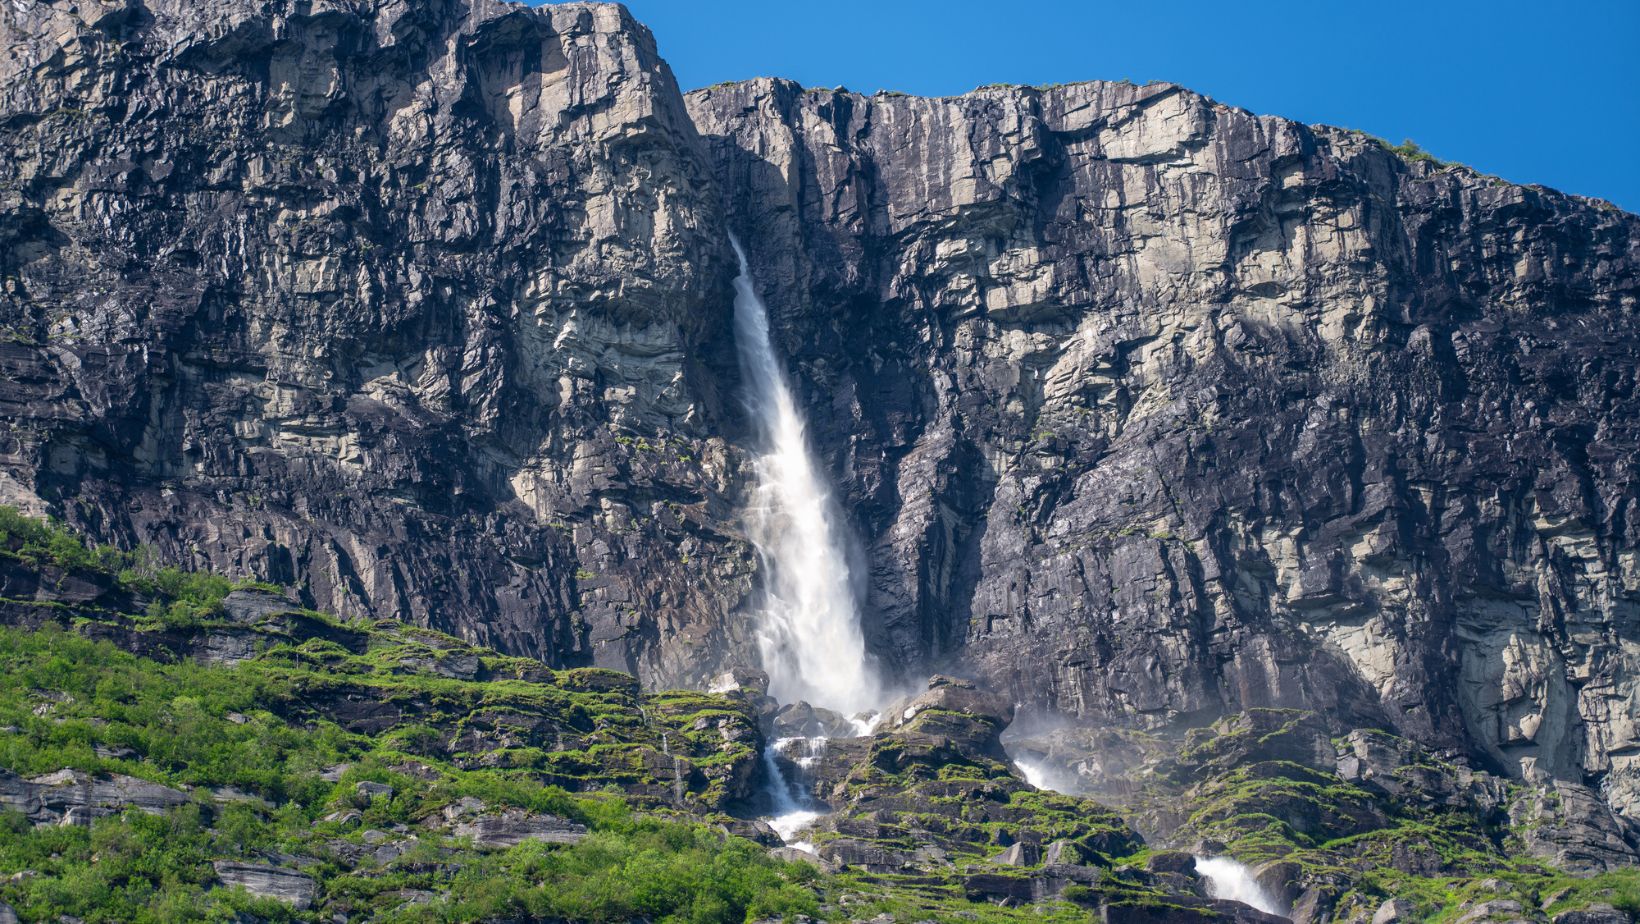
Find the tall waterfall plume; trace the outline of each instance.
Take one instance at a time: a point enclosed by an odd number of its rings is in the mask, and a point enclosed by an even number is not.
[[[867,656],[836,509],[807,446],[804,423],[772,347],[767,309],[755,290],[746,255],[738,239],[730,238],[740,266],[734,282],[735,339],[746,390],[746,399],[760,439],[760,452],[754,464],[757,481],[748,517],[750,534],[768,576],[758,637],[763,666],[770,676],[770,693],[783,702],[802,700],[847,714],[875,706],[881,692]]]

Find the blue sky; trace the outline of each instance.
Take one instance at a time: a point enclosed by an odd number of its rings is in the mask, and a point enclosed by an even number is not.
[[[628,8],[651,28],[684,89],[755,76],[784,76],[812,86],[842,86],[868,93],[882,88],[927,95],[957,94],[987,83],[1043,84],[1092,79],[1168,80],[1252,111],[1361,129],[1397,142],[1410,137],[1439,158],[1463,162],[1515,182],[1536,183],[1606,199],[1640,212],[1640,0],[1378,0],[1369,3],[1155,0],[947,0],[628,0]]]

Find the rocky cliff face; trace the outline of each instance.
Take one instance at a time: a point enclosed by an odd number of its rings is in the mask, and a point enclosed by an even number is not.
[[[50,510],[111,540],[152,542],[174,558],[307,587],[311,604],[345,613],[396,616],[561,664],[596,662],[656,676],[688,675],[692,641],[733,631],[728,609],[750,585],[749,557],[732,531],[731,466],[715,369],[733,351],[718,291],[729,269],[724,223],[700,143],[649,34],[618,6],[569,4],[534,10],[503,3],[118,3],[17,3],[0,12],[0,39],[11,50],[0,70],[0,258],[4,436],[0,438],[0,485],[11,502]]]
[[[0,501],[52,512],[109,541],[152,543],[173,559],[299,586],[320,609],[402,618],[554,664],[620,667],[656,684],[692,684],[754,655],[748,611],[757,571],[740,526],[745,436],[730,331],[728,230],[744,238],[815,435],[861,538],[872,648],[907,677],[938,667],[978,678],[1032,714],[1156,731],[1259,705],[1319,708],[1338,729],[1384,727],[1484,770],[1593,787],[1623,816],[1640,817],[1640,517],[1636,473],[1640,220],[1600,204],[1395,155],[1362,135],[1249,115],[1169,85],[990,88],[947,100],[815,91],[768,79],[680,94],[646,31],[617,6],[570,4],[531,9],[482,0],[174,4],[169,0],[22,2],[0,10],[0,302]]]
[[[1392,728],[1506,771],[1599,782],[1617,807],[1640,812],[1640,766],[1634,762],[1640,599],[1635,449],[1640,221],[1606,206],[1396,155],[1358,134],[1254,116],[1169,85],[1086,84],[1045,89],[989,88],[946,100],[808,90],[763,79],[691,93],[688,106],[709,142],[735,225],[743,228],[819,432],[869,551],[877,646],[900,665],[935,662],[974,672],[1037,711],[1155,729],[1249,706],[1320,706],[1343,724]]]

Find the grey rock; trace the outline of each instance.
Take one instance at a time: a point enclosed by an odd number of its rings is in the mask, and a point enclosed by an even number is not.
[[[1028,903],[1035,899],[1039,886],[1033,879],[1011,875],[988,873],[971,873],[964,876],[962,880],[964,894],[970,899],[997,902]]]
[[[14,908],[5,902],[0,900],[0,924],[20,924],[20,920]]]
[[[233,590],[222,600],[222,616],[233,622],[244,624],[255,624],[267,618],[283,614],[298,608],[299,604],[281,596],[257,590]]]
[[[999,865],[1022,867],[1038,865],[1042,858],[1041,851],[1038,845],[1026,842],[1018,842],[1013,844],[1001,853],[990,858],[988,862]]]
[[[311,908],[317,893],[317,884],[312,877],[297,871],[278,867],[222,860],[212,862],[217,876],[225,886],[242,888],[254,896],[281,901],[299,910]]]
[[[1496,924],[1525,924],[1535,919],[1535,915],[1529,916],[1520,902],[1510,899],[1499,899],[1479,903],[1465,909],[1456,920],[1460,924],[1480,924],[1480,922],[1496,922]]]
[[[150,543],[168,560],[301,587],[301,603],[352,618],[398,618],[558,665],[618,667],[654,686],[696,686],[756,659],[757,562],[742,531],[748,455],[730,325],[728,231],[744,239],[814,443],[861,543],[870,648],[894,681],[947,669],[1034,713],[1153,732],[1261,705],[1317,708],[1335,729],[1376,728],[1524,781],[1530,766],[1558,783],[1603,782],[1595,798],[1625,822],[1640,816],[1640,656],[1631,615],[1640,604],[1640,393],[1628,385],[1640,369],[1640,219],[1602,203],[1398,156],[1365,135],[1239,111],[1171,84],[995,87],[938,99],[814,90],[768,78],[681,94],[648,34],[618,5],[450,3],[150,0],[136,4],[10,3],[0,15],[0,467],[0,501],[59,515],[97,540]],[[1582,811],[1533,850],[1590,866],[1623,862],[1632,832]],[[255,657],[244,624],[215,632],[198,657],[223,664]],[[227,611],[240,624],[276,617],[290,601],[246,592]],[[467,676],[477,666],[460,657],[409,666]],[[112,588],[70,580],[61,592],[89,602]]]
[[[1571,872],[1592,873],[1632,866],[1640,861],[1640,824],[1617,812],[1594,790],[1582,784],[1538,776],[1509,807],[1510,821],[1524,839],[1528,853],[1551,860],[1558,866]]]
[[[1584,908],[1560,913],[1552,917],[1552,924],[1632,924],[1633,918],[1628,914],[1618,910],[1609,904],[1595,903]]]
[[[773,737],[784,738],[848,737],[854,734],[852,725],[846,717],[834,711],[813,706],[805,702],[782,705],[770,720],[770,732]]]
[[[1163,850],[1153,853],[1146,861],[1146,869],[1152,872],[1196,877],[1196,857],[1190,853],[1182,851]]]
[[[275,807],[273,803],[253,793],[246,792],[230,786],[214,787],[209,790],[212,800],[221,803],[250,803],[265,809],[271,809]]]
[[[852,838],[843,837],[829,840],[819,846],[818,855],[824,860],[839,869],[856,868],[871,873],[898,873],[914,867],[914,857],[908,852],[893,850],[880,845]]]
[[[395,791],[391,785],[368,781],[361,781],[355,784],[354,789],[356,800],[364,804],[368,804],[381,799],[391,799]]]
[[[1050,843],[1043,849],[1041,862],[1046,866],[1081,865],[1087,863],[1088,859],[1078,847],[1069,841],[1057,840]]]
[[[71,769],[64,770],[26,780],[0,769],[0,807],[21,813],[36,825],[59,824],[85,825],[97,818],[119,813],[131,807],[153,814],[160,814],[187,803],[190,796],[179,790],[121,774],[94,775]]]
[[[345,774],[353,765],[344,763],[327,768],[319,773],[319,778],[324,781],[334,783],[339,782]]]
[[[1411,900],[1400,898],[1392,898],[1383,902],[1376,911],[1371,920],[1371,924],[1407,924],[1415,919],[1416,906]]]
[[[825,872],[834,872],[836,867],[815,853],[797,848],[785,846],[770,847],[769,852],[770,856],[787,862],[804,863],[815,867]]]
[[[484,815],[455,825],[452,829],[454,836],[470,838],[475,846],[486,848],[508,848],[530,840],[559,844],[574,844],[586,838],[588,831],[585,826],[551,815],[530,813],[519,810],[508,810],[496,815]]]
[[[1635,484],[1635,393],[1605,387],[1599,370],[1640,365],[1640,347],[1622,307],[1640,296],[1640,218],[1586,200],[1397,157],[1360,134],[1247,114],[1169,84],[1091,83],[1049,88],[999,87],[941,99],[815,91],[767,78],[692,92],[686,100],[726,184],[731,222],[744,241],[812,428],[868,551],[872,647],[907,673],[950,663],[1033,711],[1160,732],[1189,717],[1261,706],[1317,707],[1339,728],[1373,727],[1519,775],[1530,757],[1560,780],[1601,776],[1613,807],[1640,805],[1636,726],[1622,717],[1640,674],[1622,625],[1637,602],[1640,538],[1620,515]]]
[[[448,821],[454,821],[475,816],[485,811],[488,807],[486,803],[479,799],[470,796],[466,796],[444,807],[441,812],[442,816]]]
[[[752,559],[732,517],[733,354],[727,351],[729,249],[710,167],[679,92],[650,35],[616,4],[407,3],[378,0],[314,8],[304,0],[150,0],[101,19],[52,3],[8,4],[0,18],[0,255],[0,405],[9,433],[30,434],[0,448],[0,501],[61,513],[100,536],[152,543],[166,558],[302,588],[302,604],[348,616],[398,617],[560,665],[598,664],[699,685],[722,669],[718,652],[753,646],[729,617],[751,590]],[[290,604],[251,592],[229,599],[230,618],[254,622]]]
[[[223,630],[209,633],[195,652],[196,659],[205,664],[221,666],[230,666],[254,659],[258,653],[258,645],[262,637],[253,632],[240,630]]]
[[[769,684],[768,674],[760,669],[739,666],[726,671],[712,679],[706,688],[712,693],[743,693],[755,696],[767,695]]]

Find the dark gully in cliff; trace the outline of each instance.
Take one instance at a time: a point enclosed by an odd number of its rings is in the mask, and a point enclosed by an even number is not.
[[[1606,204],[1401,154],[1360,133],[1251,114],[1166,83],[983,88],[958,97],[869,96],[764,78],[681,93],[647,30],[617,4],[569,3],[532,8],[489,0],[17,0],[0,10],[0,503],[169,564],[287,587],[294,598],[256,611],[297,647],[296,609],[426,631],[464,659],[532,658],[519,676],[598,686],[623,671],[649,692],[602,685],[586,706],[485,735],[430,720],[422,760],[504,760],[575,789],[604,771],[642,806],[691,813],[783,851],[762,817],[804,812],[806,861],[848,871],[823,904],[863,884],[1003,908],[1062,901],[1118,921],[1281,913],[1297,920],[1623,920],[1640,905],[1640,595],[1640,218]],[[157,594],[46,567],[17,539],[0,601],[7,625],[58,621],[147,655],[196,649],[98,625]],[[657,702],[692,721],[655,735]],[[197,650],[252,642],[210,628]],[[363,659],[367,640],[326,629],[332,641]],[[422,652],[409,673],[454,669]],[[21,800],[59,784],[20,781]]]

